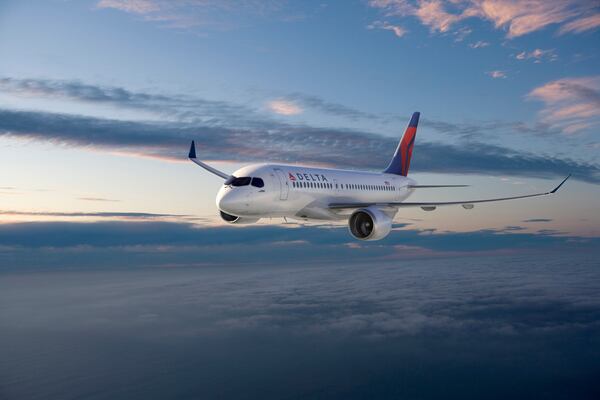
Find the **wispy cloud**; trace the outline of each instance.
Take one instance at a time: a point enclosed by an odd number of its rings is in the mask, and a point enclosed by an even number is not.
[[[550,61],[556,61],[558,58],[558,56],[553,49],[544,50],[537,48],[529,52],[525,51],[520,52],[514,57],[519,60],[528,60],[532,59],[536,63],[540,63],[545,60]]]
[[[485,73],[494,79],[503,79],[507,77],[507,75],[505,71],[499,70],[492,70],[494,71],[489,71]]]
[[[476,49],[479,48],[483,48],[489,46],[490,44],[489,42],[483,41],[482,42],[481,40],[474,43],[469,44],[469,47]]]
[[[190,139],[196,139],[199,153],[208,160],[234,160],[248,162],[262,162],[267,161],[316,163],[345,167],[383,169],[385,161],[381,154],[389,154],[397,143],[397,139],[349,129],[317,128],[301,125],[274,124],[254,125],[241,129],[175,122],[159,123],[113,120],[52,113],[0,110],[0,135],[19,138],[35,139],[60,144],[169,160],[185,160]],[[502,147],[473,142],[466,146],[456,146],[422,141],[419,145],[412,160],[415,170],[437,172],[494,173],[509,175],[549,176],[554,173],[561,175],[566,171],[572,171],[577,178],[596,183],[600,176],[598,166],[579,162],[525,153]],[[452,129],[452,125],[445,124],[438,129]]]
[[[557,127],[567,134],[572,134],[600,124],[600,76],[576,78],[565,78],[549,82],[534,89],[528,94],[528,98],[544,102],[545,106],[541,113],[542,119],[546,122]]]
[[[395,36],[399,37],[403,37],[407,32],[408,31],[404,28],[398,25],[390,24],[389,22],[385,21],[374,21],[374,22],[368,25],[367,28],[373,30],[371,29],[376,29],[387,30],[393,32]]]
[[[102,0],[97,3],[97,8],[110,8],[119,10],[131,13],[140,14],[146,14],[159,11],[161,8],[158,2],[151,0]]]
[[[65,145],[91,148],[116,153],[173,160],[183,160],[190,139],[195,138],[204,157],[213,160],[302,162],[361,168],[382,168],[378,160],[397,144],[395,138],[388,138],[355,129],[335,128],[320,128],[274,120],[254,109],[222,101],[214,101],[182,95],[135,92],[123,88],[91,85],[75,81],[0,78],[0,87],[4,92],[22,96],[45,97],[109,105],[113,107],[146,110],[161,116],[161,122],[116,120],[76,115],[8,110],[0,110],[0,135],[42,140]],[[552,172],[562,175],[566,171],[573,171],[583,180],[594,181],[598,179],[596,166],[528,154],[478,143],[476,139],[489,132],[503,134],[514,132],[535,134],[552,132],[546,125],[531,126],[518,122],[451,123],[424,118],[421,126],[446,134],[468,138],[470,146],[420,142],[413,164],[421,171],[474,172],[548,176]],[[405,117],[376,115],[314,96],[296,92],[277,99],[295,106],[278,109],[287,112],[308,109],[349,120],[365,120],[386,123],[405,123]],[[366,156],[358,159],[353,154],[358,151]],[[509,159],[521,159],[519,166]]]
[[[382,117],[374,114],[365,112],[345,105],[325,100],[318,96],[310,95],[303,93],[295,92],[284,96],[285,101],[288,101],[294,104],[298,104],[307,109],[337,117],[340,117],[353,120],[360,119],[377,120],[381,120]]]
[[[599,8],[597,3],[574,0],[526,0],[522,1],[502,0],[419,0],[415,1],[405,0],[372,0],[368,3],[373,7],[383,9],[387,15],[391,15],[403,17],[414,16],[424,25],[430,28],[432,32],[448,32],[460,22],[470,18],[478,18],[492,22],[496,29],[503,29],[507,31],[506,37],[513,38],[540,30],[552,24],[562,24],[561,33],[571,32],[576,33],[597,28],[600,24],[600,20],[596,14],[588,17],[588,13],[597,13]]]
[[[100,202],[119,202],[120,200],[106,198],[96,197],[79,197],[78,199],[83,201]]]
[[[303,111],[298,105],[291,101],[280,99],[276,100],[268,102],[268,108],[274,113],[287,116],[301,114]]]
[[[204,29],[227,30],[251,24],[251,20],[274,16],[282,21],[296,20],[299,16],[288,10],[287,3],[281,0],[192,0],[180,1],[158,0],[101,0],[95,5],[99,9],[112,9],[136,15],[148,21],[157,23],[164,27],[185,30],[197,28]]]
[[[568,23],[562,26],[559,32],[562,34],[567,33],[579,33],[591,30],[597,29],[600,25],[600,13],[598,13],[585,17],[579,18]]]
[[[50,217],[71,218],[90,217],[95,219],[100,218],[127,220],[147,220],[171,218],[179,218],[190,217],[186,215],[176,214],[146,213],[144,212],[66,212],[44,211],[26,211],[0,210],[0,216],[17,216],[40,217]],[[100,201],[113,201],[103,199]]]
[[[69,80],[35,79],[16,79],[3,76],[0,80],[0,88],[3,92],[27,98],[48,98],[69,100],[96,104],[107,105],[120,108],[125,107],[132,109],[148,110],[158,114],[162,117],[188,121],[200,120],[206,123],[236,125],[240,120],[244,121],[244,126],[248,125],[250,117],[255,114],[255,110],[239,105],[228,102],[211,100],[180,94],[167,94],[133,91],[117,86],[91,85],[77,81]]]
[[[552,222],[553,220],[554,219],[544,218],[530,218],[532,219],[527,219],[522,221],[522,222],[527,223],[536,223],[541,222],[543,223],[548,222]]]

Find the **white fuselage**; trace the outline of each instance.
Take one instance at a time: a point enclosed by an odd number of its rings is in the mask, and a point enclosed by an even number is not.
[[[247,165],[232,174],[237,178],[261,178],[250,184],[247,180],[239,180],[243,185],[226,184],[219,190],[216,200],[217,207],[222,211],[231,215],[250,218],[283,217],[302,219],[335,220],[348,218],[345,214],[329,209],[329,203],[380,203],[401,202],[414,191],[407,186],[417,184],[414,180],[403,176],[392,174],[308,167],[274,164]],[[263,187],[259,186],[262,179]]]

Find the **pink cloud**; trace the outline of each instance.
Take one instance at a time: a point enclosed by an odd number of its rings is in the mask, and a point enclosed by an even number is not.
[[[507,30],[507,38],[513,38],[537,31],[553,24],[565,24],[561,29],[561,33],[570,32],[577,33],[600,26],[600,14],[597,13],[598,7],[597,3],[573,0],[405,0],[371,0],[368,4],[372,7],[384,10],[388,16],[413,16],[419,19],[422,24],[429,27],[433,32],[446,32],[459,22],[469,18],[478,18],[492,22],[495,28]],[[591,16],[586,16],[591,12],[596,12]]]
[[[433,31],[445,32],[449,30],[452,25],[464,18],[462,15],[452,14],[447,12],[442,1],[438,0],[427,0],[418,2],[418,6],[413,13],[421,20],[421,22]]]
[[[559,32],[562,34],[569,32],[576,33],[580,33],[588,30],[597,29],[600,25],[600,13],[599,13],[586,17],[580,18],[570,22],[562,26]]]
[[[299,106],[292,102],[285,100],[278,99],[280,100],[274,100],[268,103],[268,108],[273,112],[277,114],[289,116],[292,115],[296,115],[301,113],[304,111]]]
[[[542,101],[545,105],[540,114],[543,121],[561,130],[567,134],[574,134],[600,124],[600,75],[591,77],[571,78],[565,78],[549,82],[532,90],[527,97],[534,100]]]
[[[499,70],[493,70],[495,71],[490,71],[486,73],[491,77],[495,79],[503,79],[507,77],[506,72]]]
[[[398,25],[393,25],[389,23],[386,21],[376,21],[366,27],[369,29],[378,29],[387,30],[392,32],[398,37],[403,37],[407,32],[404,28]]]
[[[516,55],[515,58],[519,60],[534,60],[535,63],[540,63],[544,60],[553,61],[557,61],[558,57],[553,49],[544,50],[537,48],[530,52],[524,51]]]

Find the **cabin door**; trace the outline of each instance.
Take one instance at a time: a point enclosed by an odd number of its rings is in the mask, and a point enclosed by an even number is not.
[[[289,184],[287,179],[285,175],[281,169],[275,167],[275,171],[280,184],[280,200],[287,200],[288,196],[289,188]]]

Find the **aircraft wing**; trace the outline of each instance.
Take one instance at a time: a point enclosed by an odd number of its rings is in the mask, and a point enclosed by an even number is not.
[[[567,181],[571,175],[569,174],[560,184],[550,191],[546,192],[518,196],[473,200],[468,200],[445,202],[399,202],[377,203],[333,203],[329,204],[329,209],[347,209],[362,208],[372,206],[388,206],[401,208],[406,207],[420,207],[426,211],[433,211],[437,206],[457,205],[461,205],[466,209],[472,209],[474,203],[481,203],[503,201],[548,195],[557,192],[562,185]]]
[[[191,161],[205,169],[210,172],[224,179],[229,179],[230,175],[218,170],[207,164],[197,159],[196,156],[195,142],[193,141],[192,140],[189,152],[188,157]]]

